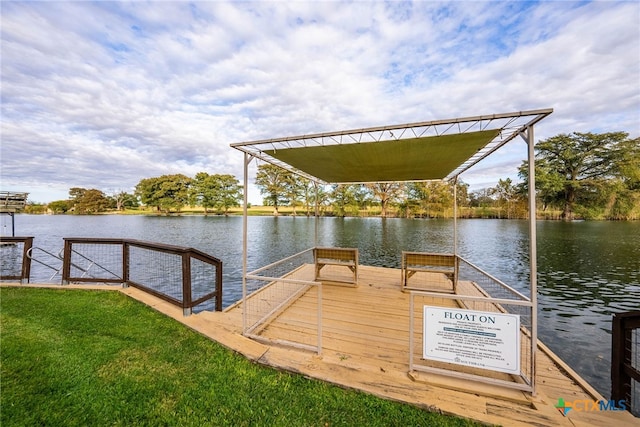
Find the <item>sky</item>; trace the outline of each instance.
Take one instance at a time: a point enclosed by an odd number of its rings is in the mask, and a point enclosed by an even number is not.
[[[0,120],[0,190],[30,192],[29,201],[44,203],[68,198],[70,187],[97,188],[109,196],[121,191],[132,192],[141,179],[179,173],[192,177],[198,172],[232,174],[243,184],[243,155],[231,143],[304,134],[553,107],[554,113],[535,127],[536,142],[562,133],[626,131],[633,138],[640,136],[640,2],[592,2],[546,1],[537,2],[453,1],[449,2],[409,1],[243,1],[21,2],[1,1],[0,6],[1,115]],[[499,179],[517,179],[517,168],[526,157],[526,144],[518,138],[461,176],[474,190],[495,186]],[[254,184],[256,161],[250,167],[249,202],[261,205],[262,198]]]

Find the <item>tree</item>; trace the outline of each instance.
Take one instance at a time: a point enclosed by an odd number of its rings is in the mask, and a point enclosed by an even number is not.
[[[640,190],[640,137],[633,139],[627,139],[619,143],[615,155],[617,161],[615,167],[617,174],[623,182],[626,188],[633,191]]]
[[[561,207],[563,199],[564,178],[553,170],[540,168],[536,162],[536,197],[542,204],[542,210],[545,211],[550,207]],[[524,197],[528,197],[528,162],[524,161],[520,168],[518,173],[520,177],[525,181],[518,185],[519,193]]]
[[[300,183],[301,195],[303,203],[305,207],[305,212],[306,216],[310,216],[311,212],[311,207],[316,201],[316,184],[308,178],[299,177]],[[321,189],[317,188],[319,197]],[[314,213],[315,215],[315,208]]]
[[[143,204],[150,206],[155,206],[158,211],[163,211],[168,212],[172,209],[179,211],[184,206],[189,203],[189,188],[193,179],[181,174],[165,175],[159,177],[142,179],[136,187],[135,193],[139,196]]]
[[[355,185],[341,184],[336,184],[332,186],[331,197],[333,201],[333,205],[334,209],[336,215],[342,217],[346,216],[347,209],[351,206],[357,206],[356,201],[355,194],[354,194],[356,190]]]
[[[75,187],[69,190],[69,192],[74,211],[79,214],[89,214],[103,212],[109,208],[110,204],[109,200],[102,191],[95,189],[87,189]]]
[[[239,206],[242,195],[242,187],[234,176],[229,174],[218,174],[210,175],[204,171],[196,174],[191,186],[190,193],[190,200],[193,205],[199,205],[205,208],[205,216],[209,213],[208,209],[212,208],[227,215],[230,208],[235,206]]]
[[[541,194],[541,198],[546,203],[557,203],[561,205],[563,220],[573,220],[575,213],[576,204],[582,201],[588,204],[594,200],[593,195],[609,181],[621,173],[618,163],[627,155],[634,144],[627,142],[628,133],[622,132],[614,132],[598,134],[575,132],[571,134],[561,134],[539,142],[536,146],[536,188]],[[520,176],[526,178],[528,174],[527,164],[525,161],[520,169]]]
[[[24,212],[28,214],[42,214],[46,213],[47,205],[41,203],[27,202],[27,203],[24,209]]]
[[[369,206],[371,206],[374,201],[372,197],[373,195],[372,190],[366,185],[359,184],[355,187],[353,192],[354,200],[357,205],[359,209],[365,209]]]
[[[517,186],[513,185],[512,181],[509,177],[504,180],[501,178],[496,186],[489,191],[497,200],[498,205],[501,209],[504,208],[506,213],[506,218],[510,219],[514,217],[516,212],[515,211],[516,205],[519,199],[519,192]]]
[[[381,209],[381,217],[387,217],[389,205],[398,199],[398,198],[404,189],[404,185],[401,183],[388,183],[378,183],[366,184],[366,187],[372,192],[373,196],[380,201]]]
[[[139,203],[137,197],[122,190],[118,192],[114,193],[111,197],[114,206],[117,211],[121,211],[128,207],[138,207]]]
[[[311,183],[313,189],[308,191],[312,194],[309,203],[315,206],[317,203],[319,214],[325,212],[327,208],[331,205],[331,194],[326,185],[317,185],[317,190],[315,184]]]
[[[408,183],[407,192],[407,204],[415,209],[422,215],[426,215],[427,217],[438,216],[438,212],[444,217],[445,211],[448,207],[453,207],[453,200],[452,187],[445,182],[439,181],[424,181]]]
[[[229,209],[232,207],[240,206],[240,202],[243,197],[243,187],[240,185],[238,180],[231,174],[213,174],[214,187],[216,190],[216,194],[214,198],[214,207],[220,211],[227,215]]]
[[[296,210],[296,206],[298,203],[299,199],[304,191],[304,184],[302,181],[302,177],[292,173],[288,173],[284,178],[284,197],[292,208],[292,215],[295,216],[297,215]]]
[[[82,198],[87,190],[85,188],[75,187],[71,187],[69,191],[70,200],[73,201],[77,200]]]
[[[640,213],[640,137],[633,140],[629,139],[619,142],[615,156],[617,160],[615,167],[617,178],[608,188],[612,192],[607,201],[606,217],[610,219],[627,219],[631,217],[637,217]]]
[[[58,200],[60,201],[55,201],[51,202],[47,205],[48,209],[49,209],[55,214],[65,213],[70,210],[73,206],[72,207],[72,202],[68,200]]]
[[[469,184],[465,183],[462,181],[456,181],[456,192],[457,204],[459,207],[463,207],[468,206],[469,200]]]
[[[290,178],[291,173],[282,168],[272,164],[266,164],[259,165],[255,183],[259,189],[261,194],[265,196],[265,204],[268,205],[274,206],[273,215],[279,215],[278,208],[281,204],[287,203],[287,199],[284,197],[287,191],[286,186]]]
[[[491,190],[488,188],[481,188],[483,189],[476,190],[470,193],[469,197],[470,201],[470,207],[490,207],[494,201],[491,197]]]

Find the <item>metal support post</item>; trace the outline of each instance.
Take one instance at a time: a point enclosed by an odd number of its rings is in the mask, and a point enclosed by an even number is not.
[[[531,380],[532,394],[535,395],[535,367],[537,343],[537,261],[536,218],[536,201],[535,178],[535,153],[534,130],[533,126],[528,126],[525,134],[520,135],[527,142],[528,148],[528,187],[529,209],[529,232],[530,242],[529,246],[530,256],[530,297],[532,306],[531,309],[531,339],[532,343],[531,356]]]
[[[457,177],[455,177],[453,181],[453,185],[454,205],[453,214],[454,218],[453,221],[454,225],[453,248],[453,253],[457,258],[457,216],[458,218],[457,209],[458,204],[457,201]]]
[[[319,194],[318,183],[314,181],[313,180],[315,195],[315,202],[314,204],[315,214],[314,247],[318,247],[319,225]]]
[[[246,281],[247,267],[247,247],[248,245],[247,240],[248,230],[247,232],[248,223],[247,219],[248,215],[248,166],[252,159],[246,151],[244,154],[244,176],[243,207],[243,231],[242,242],[243,246],[242,271],[242,304],[243,334],[247,329],[247,308],[246,304],[247,300],[247,285]]]

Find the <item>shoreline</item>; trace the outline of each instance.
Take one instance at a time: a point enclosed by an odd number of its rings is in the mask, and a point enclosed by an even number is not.
[[[190,208],[182,211],[162,212],[145,209],[130,209],[123,211],[113,211],[78,214],[74,213],[32,212],[19,212],[15,214],[38,215],[92,216],[115,215],[128,215],[159,217],[203,216],[206,217],[243,216],[243,208],[233,208],[226,213],[212,212],[205,213],[202,209]],[[319,218],[365,218],[398,219],[450,220],[455,218],[451,215],[419,215],[407,216],[393,215],[381,216],[378,210],[361,210],[356,213],[337,215],[330,212],[320,213]],[[315,217],[315,215],[297,212],[294,214],[292,208],[285,207],[276,216],[270,206],[253,206],[248,209],[248,216],[294,217],[304,217],[308,218]],[[535,220],[542,221],[565,222],[569,223],[576,222],[631,222],[640,221],[640,218],[620,219],[611,219],[601,218],[593,219],[575,218],[571,220],[564,220],[554,213],[538,213]],[[467,214],[458,215],[458,219],[528,220],[528,217],[507,217],[496,214],[490,214],[474,212],[476,210],[483,209],[483,213],[488,208],[466,208]]]

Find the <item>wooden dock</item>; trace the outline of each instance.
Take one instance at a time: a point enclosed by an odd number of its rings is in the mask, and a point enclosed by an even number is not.
[[[640,426],[640,420],[625,411],[571,410],[565,417],[555,407],[557,400],[594,402],[604,398],[545,346],[539,342],[536,360],[536,395],[503,387],[419,372],[409,372],[409,294],[401,291],[401,274],[399,269],[359,266],[358,287],[322,284],[322,355],[308,351],[262,343],[242,335],[242,303],[236,303],[223,312],[206,312],[184,317],[181,309],[134,288],[116,288],[257,363],[329,382],[347,388],[357,389],[383,398],[405,402],[433,411],[465,417],[489,424],[511,426]],[[295,337],[302,341],[314,335],[316,304],[314,292],[304,292],[259,331],[264,338]],[[441,299],[437,304],[454,304],[452,300]],[[64,288],[78,287],[87,289],[88,285],[69,285]],[[313,266],[309,266],[309,274],[313,275]]]
[[[385,398],[405,402],[430,410],[470,418],[484,423],[509,426],[639,426],[640,421],[626,411],[570,411],[565,418],[555,407],[559,398],[569,401],[581,400],[593,402],[604,398],[545,346],[539,342],[536,361],[536,395],[517,390],[425,373],[409,372],[408,293],[401,291],[401,274],[399,269],[359,266],[358,287],[324,283],[322,291],[322,354],[258,342],[242,335],[242,305],[238,303],[221,312],[204,312],[184,318],[180,310],[132,288],[123,291],[184,323],[199,332],[258,363],[329,382],[343,387],[356,389]],[[302,294],[260,331],[260,336],[277,339],[284,336],[314,343],[316,302],[314,291]],[[334,271],[327,270],[324,276],[350,274],[349,270],[336,267]],[[441,299],[437,305],[453,304],[452,300]],[[308,266],[310,279],[313,273],[313,266]]]

